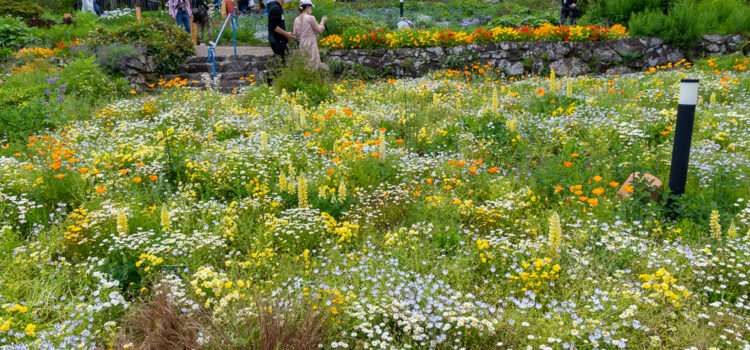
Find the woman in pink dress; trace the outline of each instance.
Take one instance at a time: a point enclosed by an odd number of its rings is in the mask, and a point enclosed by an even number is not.
[[[325,27],[327,17],[323,16],[320,23],[316,21],[315,17],[310,14],[314,6],[310,0],[301,0],[299,9],[301,13],[294,21],[293,34],[298,40],[300,51],[308,57],[312,69],[318,69],[321,65],[321,61],[318,49],[317,40],[317,34],[321,33]]]

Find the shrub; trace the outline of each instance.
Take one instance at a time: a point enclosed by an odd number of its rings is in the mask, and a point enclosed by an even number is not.
[[[276,71],[272,73],[273,85],[278,92],[285,90],[290,93],[302,92],[308,100],[306,104],[317,105],[332,96],[333,93],[332,80],[329,73],[321,70],[312,70],[308,69],[308,64],[305,57],[300,54],[295,54],[288,57],[286,65],[279,67]]]
[[[29,29],[23,24],[16,21],[4,21],[5,23],[0,24],[0,47],[5,47],[18,48],[39,42],[39,38],[35,37]]]
[[[124,44],[120,43],[113,43],[113,44],[99,48],[96,53],[96,62],[104,71],[110,74],[117,75],[122,74],[123,64],[125,59],[133,57],[143,56],[145,52],[144,48],[135,44],[128,43]]]
[[[634,13],[653,10],[662,10],[661,0],[596,0],[590,2],[586,9],[586,17],[582,19],[582,23],[614,25],[612,24],[626,24]]]
[[[47,28],[31,28],[34,35],[44,40],[45,44],[50,46],[62,41],[68,41],[80,38],[85,38],[96,26],[99,17],[95,14],[90,12],[77,12],[73,14],[72,20],[72,24],[61,24],[53,25]]]
[[[386,25],[368,18],[356,16],[343,16],[339,17],[332,17],[326,24],[328,34],[342,34],[349,28],[364,28],[368,30],[374,31],[386,29]]]
[[[41,15],[45,11],[37,4],[31,2],[27,0],[0,0],[0,14],[12,16],[17,16],[25,18],[37,17]]]
[[[53,20],[37,17],[32,17],[27,19],[26,20],[25,22],[28,27],[34,27],[47,28],[58,23]]]
[[[102,27],[97,27],[88,39],[93,49],[97,50],[101,47],[118,43],[135,43],[145,46],[146,50],[145,54],[153,57],[158,71],[162,73],[172,72],[189,56],[195,54],[189,35],[183,30],[176,26],[151,18],[145,18],[141,21],[129,23],[122,27],[110,31]]]
[[[31,0],[35,3],[40,6],[44,9],[56,13],[72,13],[75,9],[76,4],[76,0]]]
[[[120,96],[126,92],[127,88],[126,82],[122,79],[113,79],[106,75],[95,62],[95,57],[91,57],[79,58],[70,63],[64,70],[61,76],[61,80],[68,84],[67,89],[69,93],[77,96],[90,98],[91,100],[98,101],[111,97]]]
[[[692,1],[680,2],[671,9],[669,15],[665,15],[659,10],[644,11],[633,16],[629,23],[631,32],[635,36],[651,36],[664,38],[666,42],[672,45],[686,48],[694,46],[699,43],[702,35],[707,33],[730,34],[741,32],[746,32],[750,30],[750,6],[739,0],[717,0],[700,2]]]
[[[19,106],[15,106],[10,108],[0,108],[0,122],[3,126],[0,130],[0,140],[20,140],[29,134],[35,132],[42,132],[44,130],[53,128],[55,124],[47,113],[47,109],[43,103],[31,103]]]

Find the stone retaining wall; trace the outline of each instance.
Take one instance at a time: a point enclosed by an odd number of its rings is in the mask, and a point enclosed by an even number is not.
[[[531,42],[501,42],[482,45],[473,45],[445,48],[440,47],[392,49],[358,50],[337,50],[329,52],[326,60],[335,72],[341,71],[346,67],[360,66],[369,68],[383,75],[402,77],[417,77],[433,69],[460,68],[469,63],[478,62],[486,63],[491,62],[509,76],[515,76],[527,73],[540,73],[553,68],[558,76],[573,76],[590,73],[602,73],[608,70],[614,74],[622,74],[679,61],[687,56],[683,50],[667,46],[662,38],[627,38],[612,41],[580,42],[541,41]],[[739,35],[705,35],[698,46],[686,53],[688,57],[694,58],[738,52],[748,52],[750,45],[744,45],[749,38]]]

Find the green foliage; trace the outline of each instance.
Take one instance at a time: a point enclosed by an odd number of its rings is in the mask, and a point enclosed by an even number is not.
[[[123,61],[126,59],[145,55],[144,54],[145,50],[132,44],[125,44],[115,43],[111,45],[102,47],[96,52],[96,63],[106,72],[113,75],[122,75]]]
[[[76,0],[31,0],[39,6],[48,11],[60,14],[65,13],[72,13],[75,9],[76,4]]]
[[[586,12],[585,18],[582,18],[582,23],[595,24],[602,24],[611,25],[628,23],[632,15],[639,12],[648,11],[657,11],[662,9],[661,0],[594,0],[589,2],[585,10]]]
[[[494,18],[488,22],[487,26],[488,28],[497,27],[515,27],[528,26],[537,27],[545,23],[550,23],[555,24],[559,21],[557,13],[555,11],[551,11],[541,12],[543,11],[533,12],[527,8],[521,8],[511,14],[507,14]]]
[[[635,36],[651,36],[664,38],[667,43],[681,47],[692,47],[699,43],[702,35],[708,33],[729,34],[750,32],[750,5],[740,0],[718,0],[697,2],[692,0],[687,0],[679,3],[670,9],[669,15],[664,15],[661,10],[656,9],[639,13],[633,16],[629,23],[631,34]]]
[[[40,16],[45,11],[39,5],[28,0],[0,0],[0,14],[12,16],[17,16],[25,18],[36,17]]]
[[[97,27],[95,31],[90,34],[88,41],[92,47],[97,48],[118,42],[131,43],[146,46],[146,55],[153,56],[158,71],[162,73],[172,72],[189,56],[195,54],[189,35],[178,27],[156,19],[145,18],[141,21],[129,23],[122,27],[109,30],[103,27]]]
[[[286,64],[278,68],[271,74],[274,87],[278,93],[285,89],[289,93],[301,92],[305,97],[305,103],[309,105],[317,105],[331,97],[333,93],[333,87],[331,81],[330,73],[320,70],[313,70],[309,68],[309,64],[306,57],[300,54],[294,54],[287,57]]]
[[[0,140],[20,140],[31,133],[53,128],[55,124],[47,113],[47,108],[42,102],[36,102],[10,108],[0,108],[0,122],[3,126],[0,130]]]
[[[39,38],[33,35],[32,31],[23,23],[15,18],[11,17],[6,17],[1,19],[0,20],[0,47],[9,47],[18,49],[25,46],[39,42]]]
[[[123,95],[126,91],[127,85],[123,79],[112,79],[103,72],[95,62],[95,57],[91,56],[90,57],[78,58],[65,67],[61,76],[61,80],[66,83],[70,94],[82,97],[86,97],[95,101],[100,101]]]
[[[347,15],[346,16],[336,17],[329,17],[330,19],[326,24],[328,31],[325,33],[330,35],[335,34],[340,35],[350,28],[361,28],[370,31],[374,31],[383,29],[387,29],[385,23],[377,22],[369,18],[357,16]]]
[[[86,38],[89,32],[93,30],[96,26],[99,18],[96,14],[89,12],[74,12],[71,25],[61,24],[53,25],[48,28],[32,28],[33,34],[42,39],[47,46],[51,46],[62,41],[68,41],[79,38]],[[61,22],[59,19],[57,22]]]

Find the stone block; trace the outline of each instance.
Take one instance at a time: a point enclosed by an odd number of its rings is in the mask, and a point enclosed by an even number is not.
[[[576,57],[570,57],[555,61],[550,64],[550,69],[554,69],[558,76],[570,76],[568,77],[576,76],[588,73],[590,69],[588,65],[580,59]]]
[[[661,180],[654,176],[646,173],[635,172],[630,175],[617,192],[616,197],[617,201],[631,197],[635,191],[635,185],[644,184],[647,188],[643,196],[649,200],[656,201],[660,200],[660,195],[659,190],[663,184]]]

